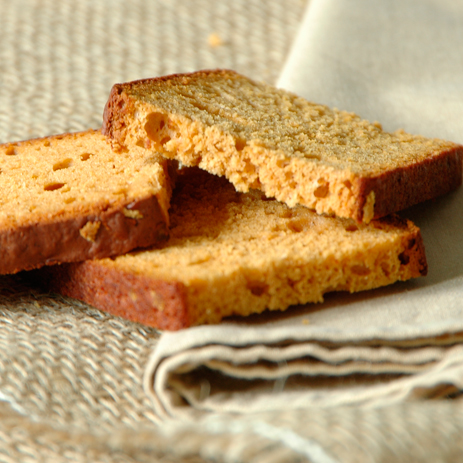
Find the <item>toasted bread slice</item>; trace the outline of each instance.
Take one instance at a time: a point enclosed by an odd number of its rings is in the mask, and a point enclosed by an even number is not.
[[[127,252],[137,247],[151,245],[168,237],[168,211],[171,189],[165,158],[140,148],[133,150],[129,153],[115,153],[101,131],[91,131],[62,135],[9,144],[0,145],[0,275],[57,263],[105,257]]]
[[[358,224],[353,220],[321,216],[302,206],[291,208],[280,202],[268,199],[259,191],[254,190],[246,194],[238,193],[228,181],[196,168],[180,170],[172,200],[170,240],[163,245],[147,250],[134,252],[116,258],[90,261],[47,268],[46,280],[51,289],[87,302],[98,308],[134,321],[168,330],[176,330],[194,325],[216,323],[226,316],[259,313],[265,309],[284,310],[291,305],[322,301],[324,292],[333,291],[361,291],[426,274],[427,268],[420,230],[409,221],[395,217],[374,220],[369,224]]]
[[[269,197],[274,197],[290,206],[300,204],[317,211],[366,222],[406,208],[416,203],[442,195],[458,187],[462,180],[463,147],[450,142],[411,135],[404,132],[385,133],[378,123],[370,123],[351,113],[312,103],[293,94],[249,79],[232,71],[215,70],[161,77],[114,85],[105,109],[103,130],[118,148],[139,146],[164,152],[165,156],[181,161],[185,166],[198,166],[212,173],[227,177],[239,191],[246,192],[250,189],[260,189]]]

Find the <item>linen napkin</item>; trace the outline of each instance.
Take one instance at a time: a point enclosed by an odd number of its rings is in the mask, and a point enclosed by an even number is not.
[[[426,397],[455,397],[463,388],[463,259],[463,193],[462,189],[445,197],[416,206],[402,213],[422,228],[430,272],[427,277],[355,295],[341,294],[327,295],[323,304],[293,308],[281,314],[269,313],[244,319],[229,320],[219,325],[193,328],[174,333],[163,333],[147,365],[144,380],[145,390],[152,400],[159,418],[197,417],[212,412],[234,412],[243,413],[347,405],[375,406]],[[314,101],[353,111],[368,119],[380,121],[386,130],[404,129],[411,132],[463,143],[463,1],[450,0],[311,0],[298,35],[277,85]]]

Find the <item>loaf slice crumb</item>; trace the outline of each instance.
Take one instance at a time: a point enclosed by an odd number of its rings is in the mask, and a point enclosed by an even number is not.
[[[92,130],[84,132],[60,135],[15,143],[0,145],[0,186],[2,193],[0,200],[0,274],[11,273],[55,263],[106,257],[127,252],[137,247],[151,245],[168,237],[168,212],[171,190],[167,160],[158,154],[137,148],[125,153],[115,153],[101,131]]]
[[[291,206],[304,205],[316,211],[367,222],[451,191],[461,185],[463,148],[451,142],[411,135],[401,131],[386,134],[378,123],[370,123],[355,114],[312,103],[291,93],[250,79],[229,70],[213,70],[168,76],[114,85],[105,109],[103,130],[119,149],[136,146],[163,151],[165,156],[181,161],[185,166],[198,166],[214,174],[227,177],[241,193],[255,188]]]
[[[319,215],[302,206],[291,208],[280,202],[266,198],[258,189],[242,195],[226,179],[211,175],[197,168],[180,170],[172,200],[170,240],[163,245],[147,250],[133,252],[119,257],[51,267],[53,278],[45,278],[54,290],[87,302],[101,309],[137,322],[169,330],[176,330],[194,325],[217,323],[223,318],[232,315],[248,315],[266,310],[284,310],[292,305],[323,301],[323,295],[330,291],[362,291],[425,275],[427,268],[420,230],[409,221],[393,216],[373,221],[369,224]]]

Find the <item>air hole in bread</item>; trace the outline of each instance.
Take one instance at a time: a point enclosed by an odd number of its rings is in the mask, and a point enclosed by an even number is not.
[[[321,160],[321,156],[313,154],[307,154],[303,156],[307,159],[312,159]]]
[[[238,139],[235,140],[235,147],[237,151],[241,151],[245,148],[246,144],[246,140],[238,138]]]
[[[345,226],[345,230],[349,232],[353,232],[358,231],[358,226],[354,224],[350,224]]]
[[[55,171],[64,169],[69,168],[72,164],[72,160],[73,159],[67,158],[53,165],[53,171]]]
[[[321,185],[315,189],[314,194],[315,197],[320,198],[326,198],[324,197],[328,196],[329,190],[329,185],[330,184],[326,183],[322,185]]]
[[[383,272],[386,277],[389,277],[390,273],[390,270],[388,265],[384,263],[381,266],[381,268]]]
[[[299,281],[298,280],[294,280],[290,278],[288,278],[287,281],[288,284],[293,290],[298,282],[299,284]]]
[[[282,218],[292,218],[293,216],[293,214],[291,210],[289,209],[285,209],[279,213],[278,216]]]
[[[77,198],[70,197],[69,198],[65,198],[64,201],[64,203],[69,204],[75,201],[76,199]]]
[[[299,233],[303,231],[306,227],[308,225],[306,221],[302,220],[292,220],[287,222],[287,228],[291,231],[295,233]]]
[[[291,221],[287,223],[287,227],[293,232],[296,233],[300,233],[303,229],[304,231],[304,226],[300,220],[291,220]]]
[[[351,268],[352,273],[359,276],[366,276],[370,274],[371,272],[371,270],[367,267],[363,265],[353,265]]]
[[[92,156],[94,155],[91,153],[82,153],[80,157],[82,161],[86,161],[87,160]]]
[[[247,283],[247,287],[251,292],[254,295],[259,297],[263,295],[268,292],[269,287],[267,284],[257,281],[248,281]]]
[[[11,145],[7,147],[5,151],[5,154],[9,156],[18,154],[16,152],[15,146]]]
[[[156,144],[160,147],[171,139],[168,129],[167,116],[161,113],[154,112],[147,115],[146,122],[144,127],[147,137]]]
[[[52,191],[57,190],[61,188],[66,185],[65,183],[61,183],[53,182],[55,183],[51,183],[44,186],[44,190],[47,191]]]
[[[401,264],[402,265],[408,265],[408,264],[410,260],[409,254],[408,256],[405,252],[402,252],[398,257]]]
[[[348,180],[346,180],[343,182],[347,189],[348,188],[349,190],[352,189],[352,185],[353,186],[351,182]]]
[[[284,168],[288,166],[290,164],[288,160],[286,159],[280,159],[276,161],[276,164],[278,168]]]

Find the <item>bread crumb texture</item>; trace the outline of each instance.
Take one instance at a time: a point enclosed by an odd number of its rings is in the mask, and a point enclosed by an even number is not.
[[[157,196],[167,220],[170,192],[171,188],[165,175],[166,161],[158,154],[151,154],[140,148],[134,148],[130,152],[116,153],[99,130],[72,134],[67,134],[0,146],[0,184],[2,191],[0,199],[0,231],[45,221],[63,220],[116,207],[122,207],[136,201],[153,195]],[[125,208],[125,213],[138,219],[137,212]]]
[[[118,146],[140,146],[163,151],[165,156],[179,160],[186,166],[198,166],[216,175],[225,176],[243,193],[255,188],[291,206],[301,204],[317,211],[368,222],[373,218],[383,216],[456,188],[461,182],[462,148],[454,143],[412,135],[401,131],[385,133],[378,122],[371,123],[350,112],[342,111],[308,101],[289,92],[251,80],[232,71],[216,70],[163,77],[116,85],[106,106],[104,130]]]
[[[291,208],[254,190],[246,194],[240,193],[226,180],[195,168],[181,169],[172,201],[170,241],[159,247],[113,258],[73,265],[80,270],[73,284],[79,287],[86,286],[86,301],[111,312],[119,304],[118,314],[165,329],[175,329],[206,323],[217,323],[225,316],[258,313],[266,309],[283,310],[291,305],[322,301],[324,292],[333,291],[361,291],[426,274],[426,263],[420,232],[411,222],[395,217],[372,221],[369,225],[360,224],[350,219],[341,219],[319,215],[302,206]],[[131,281],[129,291],[135,298],[120,293],[115,300],[108,300],[108,284],[115,288],[127,281]],[[175,289],[175,296],[162,290],[162,284]],[[174,299],[184,304],[181,309],[171,306]],[[103,299],[94,298],[97,293],[103,294]],[[142,299],[144,303],[144,314],[140,309]]]
[[[138,147],[133,148],[130,152],[115,152],[101,131],[92,130],[86,132],[67,134],[4,145],[0,146],[0,274],[14,273],[56,263],[69,262],[121,254],[138,247],[151,245],[167,237],[171,182],[168,172],[170,162],[160,155]]]

